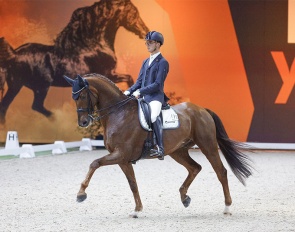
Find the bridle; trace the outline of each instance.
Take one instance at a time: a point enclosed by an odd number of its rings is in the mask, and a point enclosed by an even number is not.
[[[87,86],[85,86],[81,89],[78,91],[74,93],[76,94],[80,94],[82,90],[86,88],[87,92],[88,105],[87,108],[79,108],[77,109],[77,113],[87,112],[90,119],[94,121],[98,121],[104,117],[114,112],[126,104],[130,101],[135,99],[135,97],[128,97],[125,99],[116,103],[106,107],[99,110],[95,110],[91,98],[92,95],[97,101],[98,99],[98,97],[97,97],[93,94],[89,88],[88,84]],[[116,106],[117,106],[116,108],[107,112],[102,115],[98,116],[94,116],[95,113],[100,113],[107,110],[114,108]]]

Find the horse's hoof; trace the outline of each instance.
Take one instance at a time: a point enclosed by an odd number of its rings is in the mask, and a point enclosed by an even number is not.
[[[85,195],[78,195],[77,198],[77,202],[79,202],[79,203],[84,201],[87,197],[87,194],[83,194]]]
[[[232,215],[231,211],[230,210],[230,206],[225,206],[225,208],[223,212],[224,215]]]
[[[138,218],[138,215],[139,211],[132,211],[129,215],[130,218]]]
[[[189,196],[186,196],[186,197],[182,202],[185,208],[186,206],[186,208],[190,205],[191,199]]]

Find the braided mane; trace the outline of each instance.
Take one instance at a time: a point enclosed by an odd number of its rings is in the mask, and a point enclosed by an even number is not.
[[[100,74],[94,73],[90,73],[92,74],[87,74],[83,75],[84,78],[91,77],[99,78],[100,79],[107,83],[107,84],[112,86],[117,91],[122,92],[120,88],[113,82],[108,78]]]

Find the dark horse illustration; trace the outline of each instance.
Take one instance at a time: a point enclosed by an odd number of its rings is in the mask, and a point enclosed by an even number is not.
[[[85,190],[88,186],[94,172],[100,167],[108,165],[118,164],[126,176],[135,200],[135,209],[129,216],[136,217],[143,208],[138,189],[132,163],[140,158],[144,142],[147,137],[147,132],[141,126],[138,117],[138,104],[136,99],[125,96],[122,92],[113,82],[101,75],[97,74],[90,74],[82,76],[78,76],[75,80],[65,77],[68,82],[73,86],[73,98],[76,102],[78,115],[78,124],[82,127],[88,126],[93,121],[93,113],[98,114],[98,118],[94,119],[100,119],[104,129],[104,142],[109,154],[93,161],[77,195],[77,201],[81,202],[85,200],[87,196]],[[189,206],[191,200],[187,193],[189,187],[194,179],[201,170],[202,167],[191,158],[188,151],[192,146],[196,144],[207,158],[215,171],[223,189],[225,200],[225,214],[230,214],[230,206],[232,202],[228,184],[227,171],[222,162],[219,155],[218,149],[218,145],[233,172],[240,181],[245,185],[245,179],[252,175],[251,161],[240,149],[245,148],[242,143],[230,140],[219,117],[212,111],[198,106],[191,103],[182,103],[172,107],[177,112],[180,122],[180,127],[173,130],[165,130],[163,135],[165,150],[174,160],[185,167],[188,172],[187,178],[179,189],[182,203],[185,207]]]
[[[9,66],[9,62],[15,58],[15,52],[14,50],[4,38],[0,38],[0,90],[1,92],[0,105],[3,99],[4,90],[4,86],[6,81],[7,70],[8,69],[4,68]],[[2,107],[1,109],[0,107],[0,113],[1,111]]]
[[[64,87],[68,87],[67,82],[61,77],[64,75],[74,76],[78,74],[91,73],[101,73],[116,83],[125,82],[129,85],[133,84],[133,80],[131,76],[126,74],[119,74],[115,72],[117,61],[114,49],[114,44],[117,31],[121,26],[143,39],[148,31],[148,29],[141,18],[137,9],[130,0],[100,0],[91,6],[80,8],[74,11],[70,21],[64,29],[56,38],[54,45],[46,45],[34,43],[25,44],[14,50],[2,37],[0,44],[1,56],[11,53],[11,55],[5,58],[1,57],[2,63],[7,72],[6,79],[8,87],[7,92],[0,104],[0,123],[5,123],[5,117],[8,107],[24,85],[34,91],[34,98],[32,109],[37,111],[48,117],[53,114],[44,107],[44,101],[50,86]]]
[[[4,90],[5,90],[4,88],[6,80],[6,70],[2,68],[0,68],[0,102],[2,101],[4,94]]]

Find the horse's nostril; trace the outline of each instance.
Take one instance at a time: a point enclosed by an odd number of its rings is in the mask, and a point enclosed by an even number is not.
[[[79,124],[79,126],[84,127],[88,126],[89,123],[88,120],[83,120],[85,121],[80,121]]]

